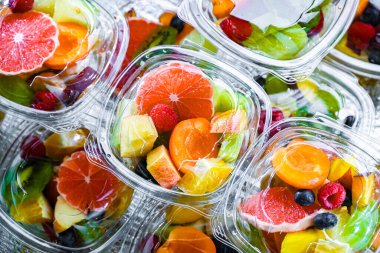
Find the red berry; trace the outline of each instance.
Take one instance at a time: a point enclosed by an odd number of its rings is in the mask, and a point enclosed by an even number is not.
[[[29,135],[23,139],[20,149],[20,156],[25,160],[36,159],[43,158],[45,155],[46,149],[43,142],[38,137],[33,135]]]
[[[344,201],[346,196],[346,192],[344,188],[341,184],[335,182],[331,182],[326,184],[319,189],[318,196],[318,200],[320,204],[324,209],[331,210],[340,207]]]
[[[159,133],[172,131],[179,121],[179,117],[171,106],[163,104],[156,104],[152,109],[149,114],[153,121],[158,132]]]
[[[284,119],[284,115],[282,111],[280,109],[273,107],[272,110],[272,121],[271,125],[283,119]],[[260,135],[264,130],[264,124],[266,117],[266,111],[262,111],[260,117],[259,127],[258,132]],[[280,129],[272,129],[270,133],[270,137],[274,136],[278,131]]]
[[[376,31],[374,27],[372,25],[368,24],[358,21],[357,21],[353,23],[348,31],[348,39],[347,46],[351,48],[355,51],[367,49],[369,45],[371,40],[376,36]]]
[[[56,109],[58,104],[58,100],[52,92],[48,91],[41,91],[36,93],[32,102],[32,108],[34,108],[40,110],[48,111],[52,111]]]
[[[33,8],[34,0],[9,0],[9,4],[8,5],[11,10],[15,13],[19,13],[26,12],[32,9]]]
[[[324,26],[324,15],[321,9],[320,14],[320,19],[318,25],[310,30],[308,34],[309,36],[313,36],[321,32]]]
[[[253,31],[251,24],[247,21],[237,18],[233,16],[231,16],[221,22],[220,26],[223,31],[229,38],[235,42],[240,44],[244,41],[249,38]]]

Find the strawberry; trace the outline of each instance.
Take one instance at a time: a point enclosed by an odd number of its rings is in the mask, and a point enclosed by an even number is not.
[[[230,39],[239,44],[240,44],[250,37],[249,36],[253,33],[253,29],[251,25],[248,21],[243,20],[233,16],[229,16],[231,17],[224,19],[220,25],[220,26],[223,31]]]
[[[58,100],[52,92],[48,91],[41,91],[36,93],[32,102],[31,107],[39,110],[50,111],[52,111],[56,109],[58,104]]]
[[[164,104],[156,104],[152,109],[149,114],[153,121],[158,133],[168,132],[173,130],[175,126],[179,123],[179,117],[171,106]]]
[[[26,12],[32,9],[33,8],[34,0],[10,0],[8,5],[12,12],[15,13],[19,13]]]
[[[376,31],[374,27],[372,25],[368,24],[358,21],[357,21],[353,23],[348,31],[348,37],[347,46],[353,50],[353,51],[359,53],[360,55],[360,51],[365,49],[369,47],[370,42],[376,35]]]

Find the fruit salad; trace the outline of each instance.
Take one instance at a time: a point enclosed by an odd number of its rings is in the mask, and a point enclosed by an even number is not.
[[[345,138],[349,135],[349,131],[343,130],[338,137],[328,133],[328,131],[337,131],[336,127],[332,127],[327,124],[318,125],[317,121],[307,120],[298,122],[294,121],[283,121],[288,128],[271,139],[257,154],[250,163],[246,174],[242,175],[243,180],[230,196],[242,191],[240,195],[235,197],[235,210],[238,221],[237,228],[244,233],[251,246],[259,248],[264,252],[298,253],[313,252],[365,252],[374,246],[375,233],[379,228],[379,186],[380,174],[376,166],[376,160],[367,152],[368,146],[364,142],[354,146],[348,145]],[[316,124],[315,128],[310,124]]]
[[[13,158],[6,160],[1,166],[6,169],[1,178],[1,209],[15,222],[13,226],[19,226],[18,232],[22,238],[27,232],[49,244],[49,247],[64,249],[86,248],[90,246],[96,248],[98,243],[105,243],[110,237],[110,232],[117,233],[117,229],[120,225],[120,219],[125,215],[132,200],[133,190],[122,183],[111,173],[99,165],[91,164],[87,158],[84,150],[84,144],[89,131],[83,128],[58,134],[34,127],[23,132],[22,140],[16,142],[6,156]],[[37,248],[46,247],[38,244]]]
[[[374,64],[380,65],[380,3],[376,0],[360,0],[359,6],[354,21],[351,25],[347,33],[336,48],[340,51],[352,57]]]
[[[10,101],[20,105],[42,111],[57,111],[71,106],[88,92],[100,79],[109,76],[113,71],[107,69],[110,63],[111,57],[116,58],[115,46],[117,42],[114,37],[117,32],[109,21],[102,21],[105,11],[99,9],[97,4],[84,0],[10,0],[7,6],[0,7],[0,60],[0,94],[5,105],[16,107]],[[20,109],[21,113],[25,113],[25,109]],[[109,28],[112,32],[104,33]],[[124,47],[120,45],[118,51]],[[113,67],[118,68],[117,64]]]

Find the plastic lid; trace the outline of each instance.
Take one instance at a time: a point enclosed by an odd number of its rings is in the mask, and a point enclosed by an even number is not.
[[[266,1],[224,0],[220,1],[202,0],[193,1],[187,0],[182,3],[179,10],[179,16],[198,30],[222,51],[221,58],[225,52],[234,59],[249,65],[258,65],[285,79],[302,79],[312,73],[315,68],[340,36],[348,27],[348,23],[353,17],[353,11],[356,7],[356,1],[320,1],[288,1],[274,0]]]
[[[12,145],[2,157],[1,167],[5,169],[1,173],[1,203],[0,208],[1,222],[5,229],[15,236],[27,247],[46,252],[59,252],[63,251],[78,252],[93,250],[99,250],[113,243],[116,237],[122,233],[129,218],[139,204],[140,199],[134,195],[134,191],[116,178],[113,174],[102,167],[90,163],[83,149],[89,131],[83,128],[58,134],[29,123],[27,128],[23,129]]]
[[[56,130],[63,130],[68,129],[78,121],[77,114],[89,109],[93,97],[108,85],[115,77],[118,72],[124,58],[129,38],[126,34],[128,30],[125,20],[121,13],[110,3],[102,0],[95,1],[69,0],[57,1],[51,6],[44,3],[35,3],[32,11],[14,14],[6,7],[1,7],[1,16],[2,22],[0,27],[2,35],[18,33],[21,40],[26,37],[32,44],[22,49],[23,56],[15,53],[10,57],[0,56],[4,59],[3,64],[0,68],[0,107],[8,110],[23,118],[40,122]],[[5,36],[1,43],[4,47],[3,53],[7,54],[12,48],[19,48],[21,44],[15,40],[18,46],[12,46],[12,41],[8,41]],[[28,33],[29,28],[22,27],[24,23],[33,25],[33,34]],[[36,38],[36,34],[41,37],[46,35],[46,38]],[[39,28],[38,23],[45,24]],[[34,55],[37,48],[38,54]]]
[[[338,125],[327,122],[322,123],[313,119],[294,118],[279,122],[271,128],[279,131],[263,147],[253,148],[250,152],[250,158],[240,164],[241,173],[230,184],[226,200],[219,208],[223,210],[220,216],[215,216],[214,229],[222,229],[224,237],[244,252],[263,252],[272,249],[283,252],[305,252],[312,250],[319,252],[329,252],[340,251],[345,252],[370,250],[374,243],[379,216],[379,185],[380,175],[377,167],[376,150],[368,146],[369,140]]]
[[[95,162],[99,159],[105,161],[126,182],[150,196],[154,196],[164,201],[184,203],[191,205],[213,203],[221,196],[225,183],[233,172],[234,166],[240,159],[249,145],[255,142],[262,109],[266,111],[268,117],[262,124],[266,128],[272,119],[269,113],[270,101],[260,86],[229,66],[215,59],[210,55],[172,46],[151,48],[129,65],[116,82],[122,88],[120,92],[110,95],[102,115],[95,145],[89,145],[88,151]]]

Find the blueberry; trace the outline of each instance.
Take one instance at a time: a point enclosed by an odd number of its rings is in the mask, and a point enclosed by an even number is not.
[[[77,233],[73,227],[71,227],[63,232],[58,234],[58,238],[60,242],[61,245],[68,247],[73,247],[76,245],[77,245],[78,240],[78,236]]]
[[[328,229],[333,227],[337,225],[338,220],[337,216],[335,214],[328,212],[324,212],[326,213],[321,213],[315,216],[314,221],[314,226],[318,229],[322,230],[323,229]]]
[[[380,50],[378,49],[369,49],[368,52],[368,59],[370,63],[376,64],[380,64]]]
[[[216,252],[219,253],[236,253],[238,252],[234,249],[233,249],[227,245],[219,241],[214,238],[212,239],[214,243],[216,248]]]
[[[185,22],[180,19],[176,14],[172,19],[170,23],[170,26],[174,28],[178,31],[178,34],[182,32],[184,28],[185,24]]]
[[[343,200],[342,206],[345,206],[350,207],[352,204],[352,195],[351,191],[350,191],[346,189],[346,196],[344,202]]]
[[[360,18],[360,22],[361,21],[365,23],[370,24],[374,26],[380,24],[380,12],[377,8],[370,4],[366,9]]]
[[[308,190],[299,190],[295,192],[294,198],[295,202],[302,206],[308,206],[312,205],[315,201],[315,196],[313,192],[314,191]]]
[[[347,116],[344,121],[344,124],[349,127],[352,127],[354,125],[356,118],[354,116],[350,115],[351,116]]]
[[[136,174],[147,180],[152,182],[156,184],[158,184],[157,182],[150,173],[147,169],[147,164],[146,159],[141,159],[138,164],[136,168]]]

